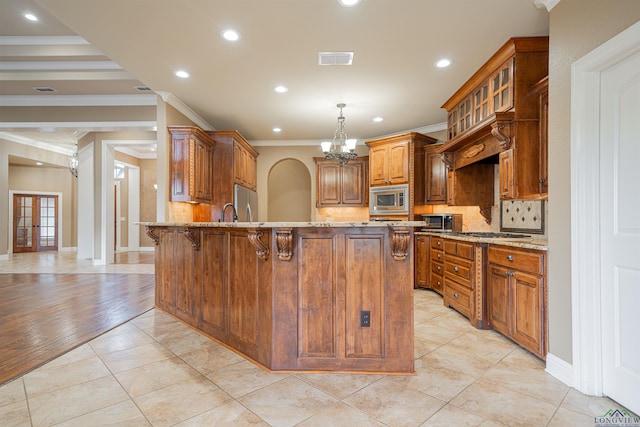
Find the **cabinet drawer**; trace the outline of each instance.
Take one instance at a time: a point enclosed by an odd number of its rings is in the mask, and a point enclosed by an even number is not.
[[[488,263],[501,265],[522,271],[540,275],[544,274],[544,268],[545,256],[544,252],[538,251],[526,251],[509,247],[501,246],[496,246],[490,245],[488,251]]]
[[[470,290],[460,286],[455,282],[445,279],[444,294],[444,305],[452,307],[467,317],[470,317],[471,311],[471,294]]]
[[[445,261],[445,271],[448,276],[457,278],[455,280],[462,279],[458,281],[464,282],[463,284],[469,288],[471,288],[470,284],[472,277],[472,266],[471,262],[464,260],[451,257],[447,255]]]
[[[473,252],[474,244],[472,243],[463,242],[452,240],[445,240],[444,244],[445,246],[445,253],[448,255],[452,255],[470,260],[473,260],[474,250]]]
[[[434,237],[432,236],[430,240],[431,240],[431,247],[435,249],[444,250],[444,239],[439,237]]]
[[[442,275],[431,272],[430,277],[430,282],[429,282],[431,289],[437,292],[442,296],[444,284],[444,280]]]
[[[431,260],[437,262],[444,262],[444,251],[432,250],[430,256],[431,254]]]
[[[431,265],[431,271],[435,274],[437,274],[441,276],[443,275],[445,270],[444,263],[438,262],[433,262],[432,260]]]

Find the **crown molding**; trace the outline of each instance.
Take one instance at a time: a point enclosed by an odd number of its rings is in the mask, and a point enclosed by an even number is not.
[[[0,36],[0,45],[21,45],[25,46],[32,45],[89,45],[89,42],[80,36]]]
[[[31,71],[54,70],[61,70],[65,71],[78,70],[122,70],[122,67],[118,64],[112,61],[5,61],[0,63],[0,71]]]
[[[534,0],[533,2],[536,8],[540,9],[547,8],[545,9],[549,12],[562,0]]]
[[[64,155],[71,156],[75,151],[75,149],[65,148],[58,145],[53,144],[39,141],[19,135],[7,132],[0,132],[0,138],[13,142],[21,144],[30,146]]]
[[[0,122],[0,130],[10,131],[31,130],[38,130],[44,132],[53,132],[57,129],[71,129],[90,132],[109,132],[121,130],[130,130],[132,129],[150,131],[157,131],[157,121],[106,121],[104,122]]]
[[[157,105],[157,96],[149,94],[143,94],[139,95],[12,95],[0,96],[0,106],[20,107],[31,106],[153,106]]]
[[[162,99],[166,103],[173,107],[193,122],[202,129],[206,131],[212,131],[217,130],[212,126],[204,119],[178,98],[170,92],[162,91],[155,91]]]

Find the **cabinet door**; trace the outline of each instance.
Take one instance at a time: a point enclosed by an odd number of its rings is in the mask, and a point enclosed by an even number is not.
[[[194,195],[196,201],[206,203],[210,203],[212,201],[213,149],[212,145],[199,139],[195,139],[195,167],[194,180],[195,184]]]
[[[493,74],[492,80],[493,108],[494,112],[501,111],[507,111],[513,107],[513,59],[510,59],[502,65],[494,75]]]
[[[513,148],[500,153],[499,158],[499,175],[500,195],[500,199],[512,199],[515,197],[514,178],[514,169]]]
[[[429,266],[429,237],[425,236],[417,235],[415,237],[415,287],[428,288]]]
[[[448,113],[448,140],[450,140],[454,138],[459,134],[458,127],[458,112],[457,108]]]
[[[332,206],[339,205],[341,202],[341,184],[340,173],[341,173],[339,164],[335,162],[322,162],[317,164],[317,178],[318,182],[317,191],[317,207]]]
[[[171,186],[172,192],[171,197],[171,201],[177,202],[182,201],[192,201],[192,196],[191,191],[193,191],[191,184],[192,177],[190,171],[191,167],[190,162],[191,157],[190,153],[191,139],[188,135],[176,135],[172,137],[171,156]]]
[[[548,91],[543,91],[540,95],[539,143],[539,151],[540,155],[539,174],[540,189],[539,190],[541,194],[548,194]]]
[[[543,320],[544,316],[543,309],[543,281],[542,277],[517,271],[514,271],[512,277],[512,286],[511,290],[513,294],[512,325],[512,336],[514,340],[526,348],[542,357],[547,357],[543,352]]]
[[[245,173],[245,166],[246,162],[245,160],[242,146],[240,144],[234,143],[233,152],[233,164],[234,182],[241,185],[246,186]]]
[[[509,321],[510,315],[510,276],[511,272],[505,268],[493,265],[489,265],[488,282],[488,291],[489,321],[491,326],[500,332],[508,336],[510,335]]]
[[[490,87],[490,81],[488,80],[482,84],[474,91],[473,98],[473,107],[474,105],[473,119],[474,123],[480,123],[493,112],[491,105],[489,93]]]
[[[462,133],[469,129],[472,125],[473,112],[472,107],[472,95],[468,95],[458,106],[459,120],[459,124],[458,128],[460,133]]]
[[[350,162],[340,168],[340,172],[341,194],[340,198],[342,204],[349,205],[365,205],[365,192],[364,179],[365,175],[364,170],[365,165],[361,162]]]
[[[378,146],[370,149],[369,157],[370,167],[370,185],[382,185],[389,184],[389,150],[387,146]]]
[[[394,144],[389,147],[389,180],[391,184],[401,184],[409,182],[409,142],[407,141]]]
[[[440,154],[434,153],[429,153],[426,157],[426,196],[427,202],[446,202],[447,176],[447,170]]]
[[[246,164],[246,177],[247,187],[252,190],[256,191],[257,187],[257,159],[246,150],[247,157]]]

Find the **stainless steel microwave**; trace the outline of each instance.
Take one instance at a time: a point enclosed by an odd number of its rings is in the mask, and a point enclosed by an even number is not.
[[[422,214],[422,219],[425,223],[424,231],[462,231],[462,214]]]
[[[370,215],[408,215],[409,211],[409,192],[408,185],[396,185],[394,186],[371,187],[369,200],[370,206]]]

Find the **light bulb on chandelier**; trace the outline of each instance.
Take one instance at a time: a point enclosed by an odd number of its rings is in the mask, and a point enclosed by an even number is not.
[[[326,159],[333,160],[337,160],[341,166],[345,164],[350,160],[357,158],[357,154],[355,153],[356,139],[348,139],[345,128],[345,118],[343,115],[342,109],[347,106],[343,102],[336,105],[340,110],[337,127],[332,142],[322,142],[321,147]]]

